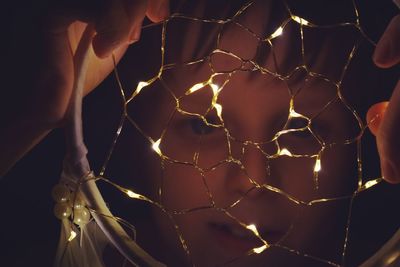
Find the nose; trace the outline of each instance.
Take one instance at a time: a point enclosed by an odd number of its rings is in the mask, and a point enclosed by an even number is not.
[[[226,180],[227,184],[226,187],[232,192],[236,194],[245,195],[249,197],[258,195],[263,189],[256,188],[266,183],[266,178],[268,177],[269,169],[268,160],[267,156],[263,154],[261,148],[254,144],[246,143],[242,145],[240,150],[235,157],[235,164],[232,164],[228,171]]]

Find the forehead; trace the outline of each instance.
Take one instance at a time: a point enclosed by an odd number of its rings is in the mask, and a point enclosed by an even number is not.
[[[239,69],[256,69],[268,73],[287,78],[299,67],[303,67],[311,72],[322,73],[329,79],[335,82],[341,79],[342,71],[349,59],[349,55],[357,37],[353,28],[347,27],[329,28],[307,27],[300,23],[301,18],[290,13],[283,1],[258,1],[239,7],[235,11],[229,10],[232,5],[226,4],[229,8],[211,5],[200,0],[197,6],[202,7],[187,13],[179,13],[170,20],[166,29],[165,64],[182,65],[200,61],[209,64],[213,73],[223,72],[227,73]],[[221,14],[217,17],[207,14],[216,12],[213,8],[221,10]],[[177,71],[171,75],[180,75]]]
[[[164,28],[165,54],[161,87],[167,88],[175,98],[179,99],[181,107],[199,113],[209,107],[213,96],[210,83],[223,87],[217,100],[224,108],[224,112],[256,109],[267,112],[279,109],[288,111],[290,98],[294,99],[296,110],[311,117],[337,96],[339,83],[355,40],[347,37],[355,32],[343,26],[339,29],[306,27],[294,19],[282,1],[256,1],[235,7],[228,1],[199,1],[194,3],[188,0],[191,5],[183,8],[184,12],[173,15]],[[205,84],[203,92],[185,95],[193,85]],[[280,35],[274,33],[281,27],[282,31]],[[171,96],[168,101],[174,101]]]

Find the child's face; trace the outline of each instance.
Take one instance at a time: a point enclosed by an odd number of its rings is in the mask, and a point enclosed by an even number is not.
[[[194,263],[198,266],[213,266],[243,255],[252,249],[263,245],[262,241],[242,225],[254,224],[262,238],[270,244],[277,244],[322,258],[337,259],[344,238],[346,216],[338,216],[338,209],[347,209],[348,201],[317,204],[309,206],[301,204],[312,200],[350,195],[356,185],[356,144],[344,144],[346,140],[356,137],[359,130],[357,122],[353,114],[337,96],[337,88],[322,79],[307,76],[302,69],[286,81],[258,71],[236,71],[216,76],[212,83],[222,90],[216,93],[216,87],[208,86],[190,94],[184,94],[194,84],[208,80],[213,72],[211,67],[216,67],[220,70],[232,70],[238,67],[237,62],[227,55],[218,54],[211,60],[196,65],[179,67],[164,72],[164,85],[159,84],[152,89],[160,90],[155,110],[157,114],[142,125],[155,141],[161,136],[160,148],[164,162],[157,155],[157,160],[148,160],[148,175],[154,183],[155,199],[161,187],[161,203],[168,212],[177,212],[173,217],[187,245]],[[221,44],[241,58],[254,56],[258,43],[246,38],[238,39],[240,29],[232,27],[223,34]],[[166,254],[173,254],[182,250],[172,225],[162,212],[155,212],[156,223],[168,246]],[[267,257],[272,263],[280,254],[272,249],[261,256],[251,258],[251,262],[237,261],[238,265],[264,266]],[[283,37],[275,49],[276,57],[283,57],[290,47],[288,38]],[[273,60],[270,54],[264,66],[273,66]],[[315,171],[318,156],[321,163],[321,171]],[[207,125],[202,119],[206,119],[211,125]],[[304,75],[300,80],[294,78]],[[188,47],[192,47],[188,38]],[[219,116],[219,106],[222,110]]]
[[[294,228],[283,242],[289,247],[300,249],[318,244],[316,238],[322,238],[328,243],[325,234],[331,231],[334,223],[344,226],[334,213],[337,207],[346,207],[347,202],[333,205],[323,204],[310,207],[303,207],[289,200],[287,194],[298,200],[306,202],[316,199],[349,195],[355,188],[355,172],[350,168],[356,166],[355,145],[338,145],[331,148],[325,147],[321,157],[322,168],[318,176],[319,190],[315,189],[314,169],[316,161],[315,156],[322,150],[322,146],[309,131],[305,131],[283,134],[276,142],[270,141],[276,133],[283,129],[288,118],[290,98],[289,92],[284,83],[278,80],[269,80],[259,73],[239,72],[233,76],[230,82],[220,94],[217,102],[223,107],[222,116],[225,129],[208,126],[198,117],[178,113],[174,114],[159,146],[164,156],[187,164],[166,162],[161,176],[159,163],[153,163],[151,175],[162,179],[162,203],[169,211],[181,211],[201,207],[209,207],[226,208],[231,215],[246,225],[255,224],[265,241],[274,243],[280,240],[294,223]],[[252,248],[262,246],[261,242],[223,212],[215,209],[208,208],[175,216],[183,236],[192,252],[195,262],[203,262],[200,266],[222,262],[236,256],[241,255]],[[344,108],[337,104],[313,121],[316,134],[339,141],[344,141],[343,136],[338,136],[337,132],[346,127],[347,121],[351,116]],[[313,95],[314,101],[294,101],[296,111],[308,116],[316,115],[329,97],[329,89],[316,85],[306,89]],[[212,96],[210,88],[203,88],[204,92],[181,99],[182,109],[201,115],[209,107]],[[221,124],[214,108],[205,117],[210,123]],[[285,148],[301,157],[276,156],[279,152],[278,143],[281,151]],[[303,127],[302,123],[293,119],[286,128]],[[262,187],[267,184],[282,190],[282,195]],[[344,234],[344,228],[339,228],[339,233]],[[233,208],[227,208],[240,200]],[[334,215],[337,221],[330,222]]]

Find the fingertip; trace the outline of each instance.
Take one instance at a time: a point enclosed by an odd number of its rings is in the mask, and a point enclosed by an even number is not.
[[[158,16],[160,20],[165,20],[170,14],[169,2],[168,0],[164,0],[160,6],[158,12]]]
[[[400,178],[398,174],[398,170],[394,164],[387,160],[381,160],[381,168],[383,179],[389,183],[393,184],[397,184],[400,183]]]
[[[97,57],[101,58],[102,59],[109,57],[115,49],[116,49],[120,46],[122,42],[120,40],[116,40],[111,34],[96,34],[96,35],[93,39],[92,46],[93,44],[93,49]]]
[[[383,68],[389,68],[399,63],[400,61],[400,35],[398,30],[400,26],[400,15],[396,15],[391,21],[383,34],[376,47],[372,57],[373,61],[378,67]]]
[[[378,131],[379,127],[380,126],[382,121],[389,102],[386,101],[384,102],[377,103],[371,106],[368,111],[366,116],[366,120],[368,127],[369,128],[373,135],[377,136]]]
[[[128,44],[132,44],[136,42],[140,39],[141,31],[141,27],[138,27],[134,28],[130,34],[128,41]]]
[[[107,57],[109,53],[108,54],[108,50],[104,44],[104,43],[98,35],[97,34],[94,38],[92,43],[94,52],[95,52],[96,56],[102,59]]]
[[[148,6],[146,14],[149,19],[154,22],[159,22],[164,20],[168,18],[170,14],[169,0],[150,0]]]

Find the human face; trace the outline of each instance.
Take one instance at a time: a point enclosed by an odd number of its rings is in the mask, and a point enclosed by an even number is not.
[[[308,75],[301,69],[289,79],[285,80],[281,76],[263,72],[253,66],[244,70],[238,70],[237,59],[254,58],[259,42],[250,37],[237,38],[246,35],[240,28],[233,26],[223,32],[220,45],[235,54],[236,58],[224,53],[216,54],[208,61],[192,65],[183,65],[163,72],[162,81],[151,89],[159,91],[155,116],[141,125],[154,141],[159,140],[159,145],[153,154],[157,158],[147,161],[148,170],[147,175],[153,182],[153,199],[158,199],[164,208],[162,212],[155,212],[155,222],[162,238],[168,245],[165,254],[180,255],[168,261],[175,266],[183,253],[173,226],[177,226],[179,234],[187,245],[190,257],[196,266],[214,266],[242,257],[230,266],[257,266],[263,266],[267,263],[295,261],[298,267],[299,259],[278,256],[286,247],[328,260],[340,256],[329,251],[337,251],[344,237],[345,217],[337,216],[337,211],[344,208],[346,203],[306,205],[312,200],[347,195],[356,187],[348,180],[355,172],[356,147],[354,143],[344,144],[357,134],[357,127],[347,127],[358,123],[351,110],[338,98],[337,89],[331,82]],[[283,38],[275,48],[275,55],[282,60],[288,51],[290,39]],[[244,255],[266,244],[272,245],[275,249],[268,249],[259,256],[249,258]],[[211,83],[194,92],[190,92],[191,86],[204,81],[209,81],[218,65],[219,75],[214,75]],[[271,52],[263,62],[267,67],[275,64]],[[257,25],[256,16],[246,16],[244,21]],[[323,171],[314,171],[318,158],[321,163]],[[255,225],[260,236],[245,227]],[[184,50],[182,54],[192,54]]]

